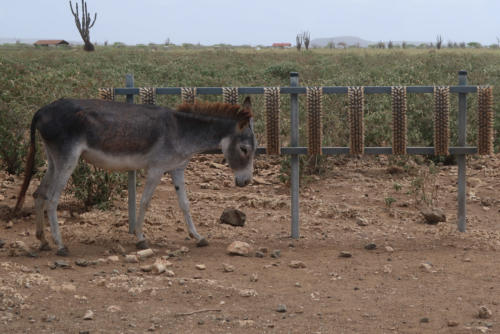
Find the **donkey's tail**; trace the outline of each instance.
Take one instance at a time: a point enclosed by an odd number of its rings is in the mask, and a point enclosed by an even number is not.
[[[24,181],[20,190],[15,208],[14,209],[14,213],[18,212],[22,207],[25,199],[25,195],[32,177],[34,167],[35,159],[36,147],[35,142],[36,138],[35,134],[36,130],[36,125],[38,118],[36,113],[32,120],[30,130],[30,147],[26,162]]]

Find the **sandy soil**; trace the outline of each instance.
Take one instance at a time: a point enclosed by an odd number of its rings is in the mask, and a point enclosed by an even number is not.
[[[145,224],[145,231],[155,255],[136,263],[126,263],[124,255],[136,253],[134,236],[128,234],[126,199],[118,200],[111,211],[74,212],[75,202],[69,196],[63,199],[59,209],[63,238],[70,251],[69,258],[56,257],[54,251],[40,252],[34,257],[25,256],[18,246],[36,247],[32,197],[28,197],[24,217],[11,219],[8,215],[21,182],[19,178],[0,174],[0,239],[6,243],[0,250],[0,333],[213,333],[500,333],[500,205],[499,190],[500,156],[468,160],[468,224],[466,234],[456,230],[456,166],[440,166],[435,178],[428,174],[426,166],[409,162],[402,168],[393,168],[386,157],[359,159],[331,158],[332,169],[320,177],[311,175],[301,188],[301,239],[290,240],[290,201],[288,188],[279,178],[279,161],[260,156],[256,162],[256,182],[245,188],[235,188],[231,173],[218,156],[200,156],[189,165],[186,177],[193,217],[200,232],[210,240],[209,247],[198,248],[188,237],[169,177],[165,177],[155,193]],[[445,212],[447,221],[434,225],[424,224],[415,191],[418,178],[425,181],[425,193],[429,198],[435,188],[434,204]],[[227,207],[239,208],[248,217],[244,228],[220,224],[219,217]],[[247,257],[227,255],[226,247],[235,240],[247,242],[254,250]],[[158,260],[167,266],[167,272],[159,274],[142,271]],[[30,195],[36,187],[36,179],[28,190]],[[83,319],[89,311],[93,313],[88,321]],[[255,251],[263,252],[264,257],[255,257]],[[348,252],[352,257],[341,257],[341,252]]]

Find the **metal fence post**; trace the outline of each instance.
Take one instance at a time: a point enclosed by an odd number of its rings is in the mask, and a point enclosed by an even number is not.
[[[457,155],[458,173],[458,205],[457,222],[459,232],[464,232],[466,228],[466,154],[461,154]],[[458,146],[463,148],[466,144],[466,130],[467,114],[466,116],[467,108],[467,93],[458,93]],[[459,85],[467,85],[467,71],[462,70],[458,72],[459,80]]]
[[[291,237],[295,239],[299,239],[299,154],[291,154],[291,219],[292,217],[291,226]],[[299,143],[299,113],[298,94],[293,93],[290,94],[291,110],[291,138],[290,147],[298,147]],[[296,87],[299,83],[299,74],[296,72],[290,72],[290,87]]]
[[[136,216],[136,171],[128,171],[128,204],[129,226],[129,234],[135,234]],[[134,87],[134,79],[133,74],[126,74],[126,87],[129,88]],[[126,103],[134,103],[134,94],[126,94]]]

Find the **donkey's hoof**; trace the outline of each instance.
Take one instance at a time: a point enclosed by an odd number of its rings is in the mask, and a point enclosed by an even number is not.
[[[63,248],[58,249],[56,253],[56,255],[60,256],[64,256],[64,257],[69,255],[69,251],[67,247],[63,247]]]
[[[48,243],[44,243],[40,245],[39,250],[42,251],[50,251],[51,249],[50,245]]]
[[[209,245],[209,243],[206,238],[202,238],[198,240],[196,244],[197,247],[204,247]]]
[[[138,249],[145,250],[143,249],[148,249],[149,247],[147,240],[143,240],[136,243],[136,248]]]

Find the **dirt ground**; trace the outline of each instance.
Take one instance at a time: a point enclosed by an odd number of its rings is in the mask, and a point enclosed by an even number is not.
[[[9,219],[7,213],[13,205],[21,182],[19,178],[0,174],[0,237],[5,243],[0,250],[0,333],[408,333],[500,333],[500,197],[500,156],[468,160],[467,233],[458,232],[456,226],[456,166],[439,166],[435,177],[426,173],[428,167],[409,161],[401,168],[393,168],[387,157],[355,159],[338,157],[329,159],[334,168],[320,176],[309,176],[301,188],[300,211],[300,240],[290,240],[290,199],[288,186],[279,180],[280,161],[262,156],[257,158],[254,183],[244,188],[235,188],[231,171],[221,164],[221,156],[200,156],[190,163],[186,175],[192,215],[199,230],[210,242],[209,247],[197,248],[189,238],[169,177],[165,177],[156,191],[146,218],[145,231],[155,255],[135,263],[126,263],[124,254],[135,254],[135,237],[127,233],[127,199],[116,200],[114,209],[107,211],[76,212],[74,200],[64,196],[58,211],[64,240],[71,254],[65,258],[55,256],[55,250],[37,253],[37,257],[25,256],[19,246],[36,247],[32,197],[28,196],[24,217]],[[425,224],[418,205],[418,189],[430,197],[435,188],[434,204],[445,212],[447,220],[436,225]],[[230,206],[246,213],[245,227],[234,227],[218,222],[222,211]],[[248,243],[254,249],[248,257],[227,255],[228,244],[236,240]],[[160,274],[146,271],[157,261],[162,261],[168,271]],[[38,182],[34,179],[27,194],[33,193]],[[418,188],[419,175],[425,187]]]

